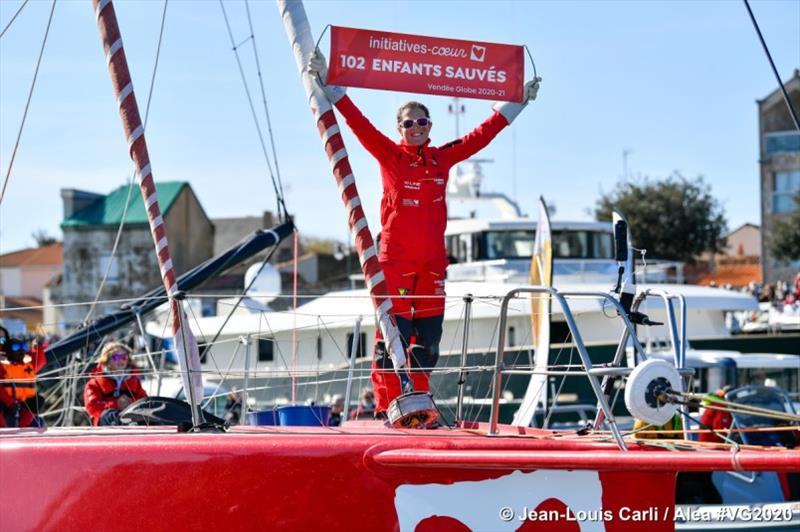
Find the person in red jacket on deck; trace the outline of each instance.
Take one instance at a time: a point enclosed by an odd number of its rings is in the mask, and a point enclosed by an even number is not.
[[[92,420],[93,425],[111,425],[118,424],[118,416],[119,412],[136,400],[147,397],[130,359],[131,352],[129,348],[120,342],[111,342],[103,347],[97,366],[91,373],[92,377],[87,383],[84,389],[84,405]]]
[[[731,427],[733,419],[731,413],[725,409],[719,402],[724,399],[726,393],[731,389],[730,384],[712,393],[707,394],[703,399],[701,404],[705,407],[712,406],[716,408],[705,408],[699,420],[701,429],[710,429],[719,433],[727,437],[729,435],[727,430]],[[727,443],[723,438],[713,432],[701,432],[697,439],[702,442],[719,443]]]
[[[382,227],[378,257],[392,301],[392,312],[408,350],[412,378],[415,391],[429,391],[429,376],[438,359],[444,312],[445,270],[448,262],[444,240],[444,233],[447,221],[446,187],[451,167],[467,159],[488,145],[500,131],[510,124],[530,100],[535,99],[541,78],[536,78],[525,84],[523,103],[497,102],[491,116],[467,135],[438,147],[432,146],[429,138],[432,122],[428,108],[419,102],[409,102],[402,105],[397,112],[397,130],[401,137],[400,142],[393,141],[375,128],[346,95],[344,88],[325,84],[327,69],[324,56],[317,51],[312,55],[308,69],[318,86],[344,117],[348,125],[366,149],[379,162],[383,188],[380,213]],[[372,380],[376,398],[376,415],[384,413],[392,399],[403,393],[385,345],[378,331],[374,350]]]

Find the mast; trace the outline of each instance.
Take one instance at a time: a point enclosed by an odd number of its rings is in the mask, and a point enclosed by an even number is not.
[[[172,331],[179,354],[179,362],[185,392],[191,406],[194,425],[199,426],[203,421],[198,402],[203,392],[202,377],[197,343],[187,323],[183,308],[179,301],[182,297],[178,290],[164,224],[159,205],[144,134],[144,130],[135,96],[115,11],[111,0],[92,0],[111,78],[131,158],[135,165],[137,178],[147,214],[162,279],[170,303]]]
[[[301,0],[277,0],[278,7],[302,79],[303,85],[339,190],[348,213],[348,222],[360,262],[376,313],[377,321],[397,371],[405,364],[405,350],[395,322],[390,313],[392,306],[391,300],[388,296],[384,275],[379,264],[373,239],[367,223],[346,150],[332,106],[321,91],[316,91],[306,70],[310,56],[315,49],[315,45],[308,20]]]

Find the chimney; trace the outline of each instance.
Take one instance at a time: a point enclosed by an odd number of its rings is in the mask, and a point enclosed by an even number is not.
[[[75,189],[61,189],[61,195],[63,202],[63,216],[65,220],[78,211],[88,206],[97,200],[103,197],[103,195],[91,192]]]

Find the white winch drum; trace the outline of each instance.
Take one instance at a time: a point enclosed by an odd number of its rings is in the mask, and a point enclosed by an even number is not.
[[[657,397],[660,393],[669,389],[675,392],[682,392],[681,378],[675,367],[667,361],[656,359],[651,359],[638,364],[628,377],[625,392],[625,403],[632,416],[652,425],[663,425],[670,421],[676,413],[678,406],[673,403],[666,403],[658,400]]]
[[[411,392],[399,396],[390,403],[387,411],[387,415],[390,425],[396,428],[430,428],[438,422],[440,413],[433,400],[432,396],[426,392]]]

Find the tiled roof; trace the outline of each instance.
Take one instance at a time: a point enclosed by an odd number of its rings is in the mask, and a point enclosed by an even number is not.
[[[27,265],[37,266],[44,265],[61,265],[63,261],[63,244],[59,242],[47,246],[36,248],[29,248],[5,254],[0,256],[0,266],[5,267],[11,267]]]
[[[109,225],[118,225],[121,220],[128,194],[128,184],[118,188],[67,218],[61,224],[61,228],[72,228]],[[156,182],[156,190],[162,214],[165,216],[188,182]],[[125,224],[147,224],[148,220],[141,195],[136,185],[131,192],[129,204],[125,220]]]
[[[716,270],[701,277],[696,283],[700,285],[708,285],[713,281],[718,286],[722,286],[729,284],[735,287],[745,287],[751,282],[761,283],[761,270],[759,264],[732,264],[730,265],[719,265]]]

